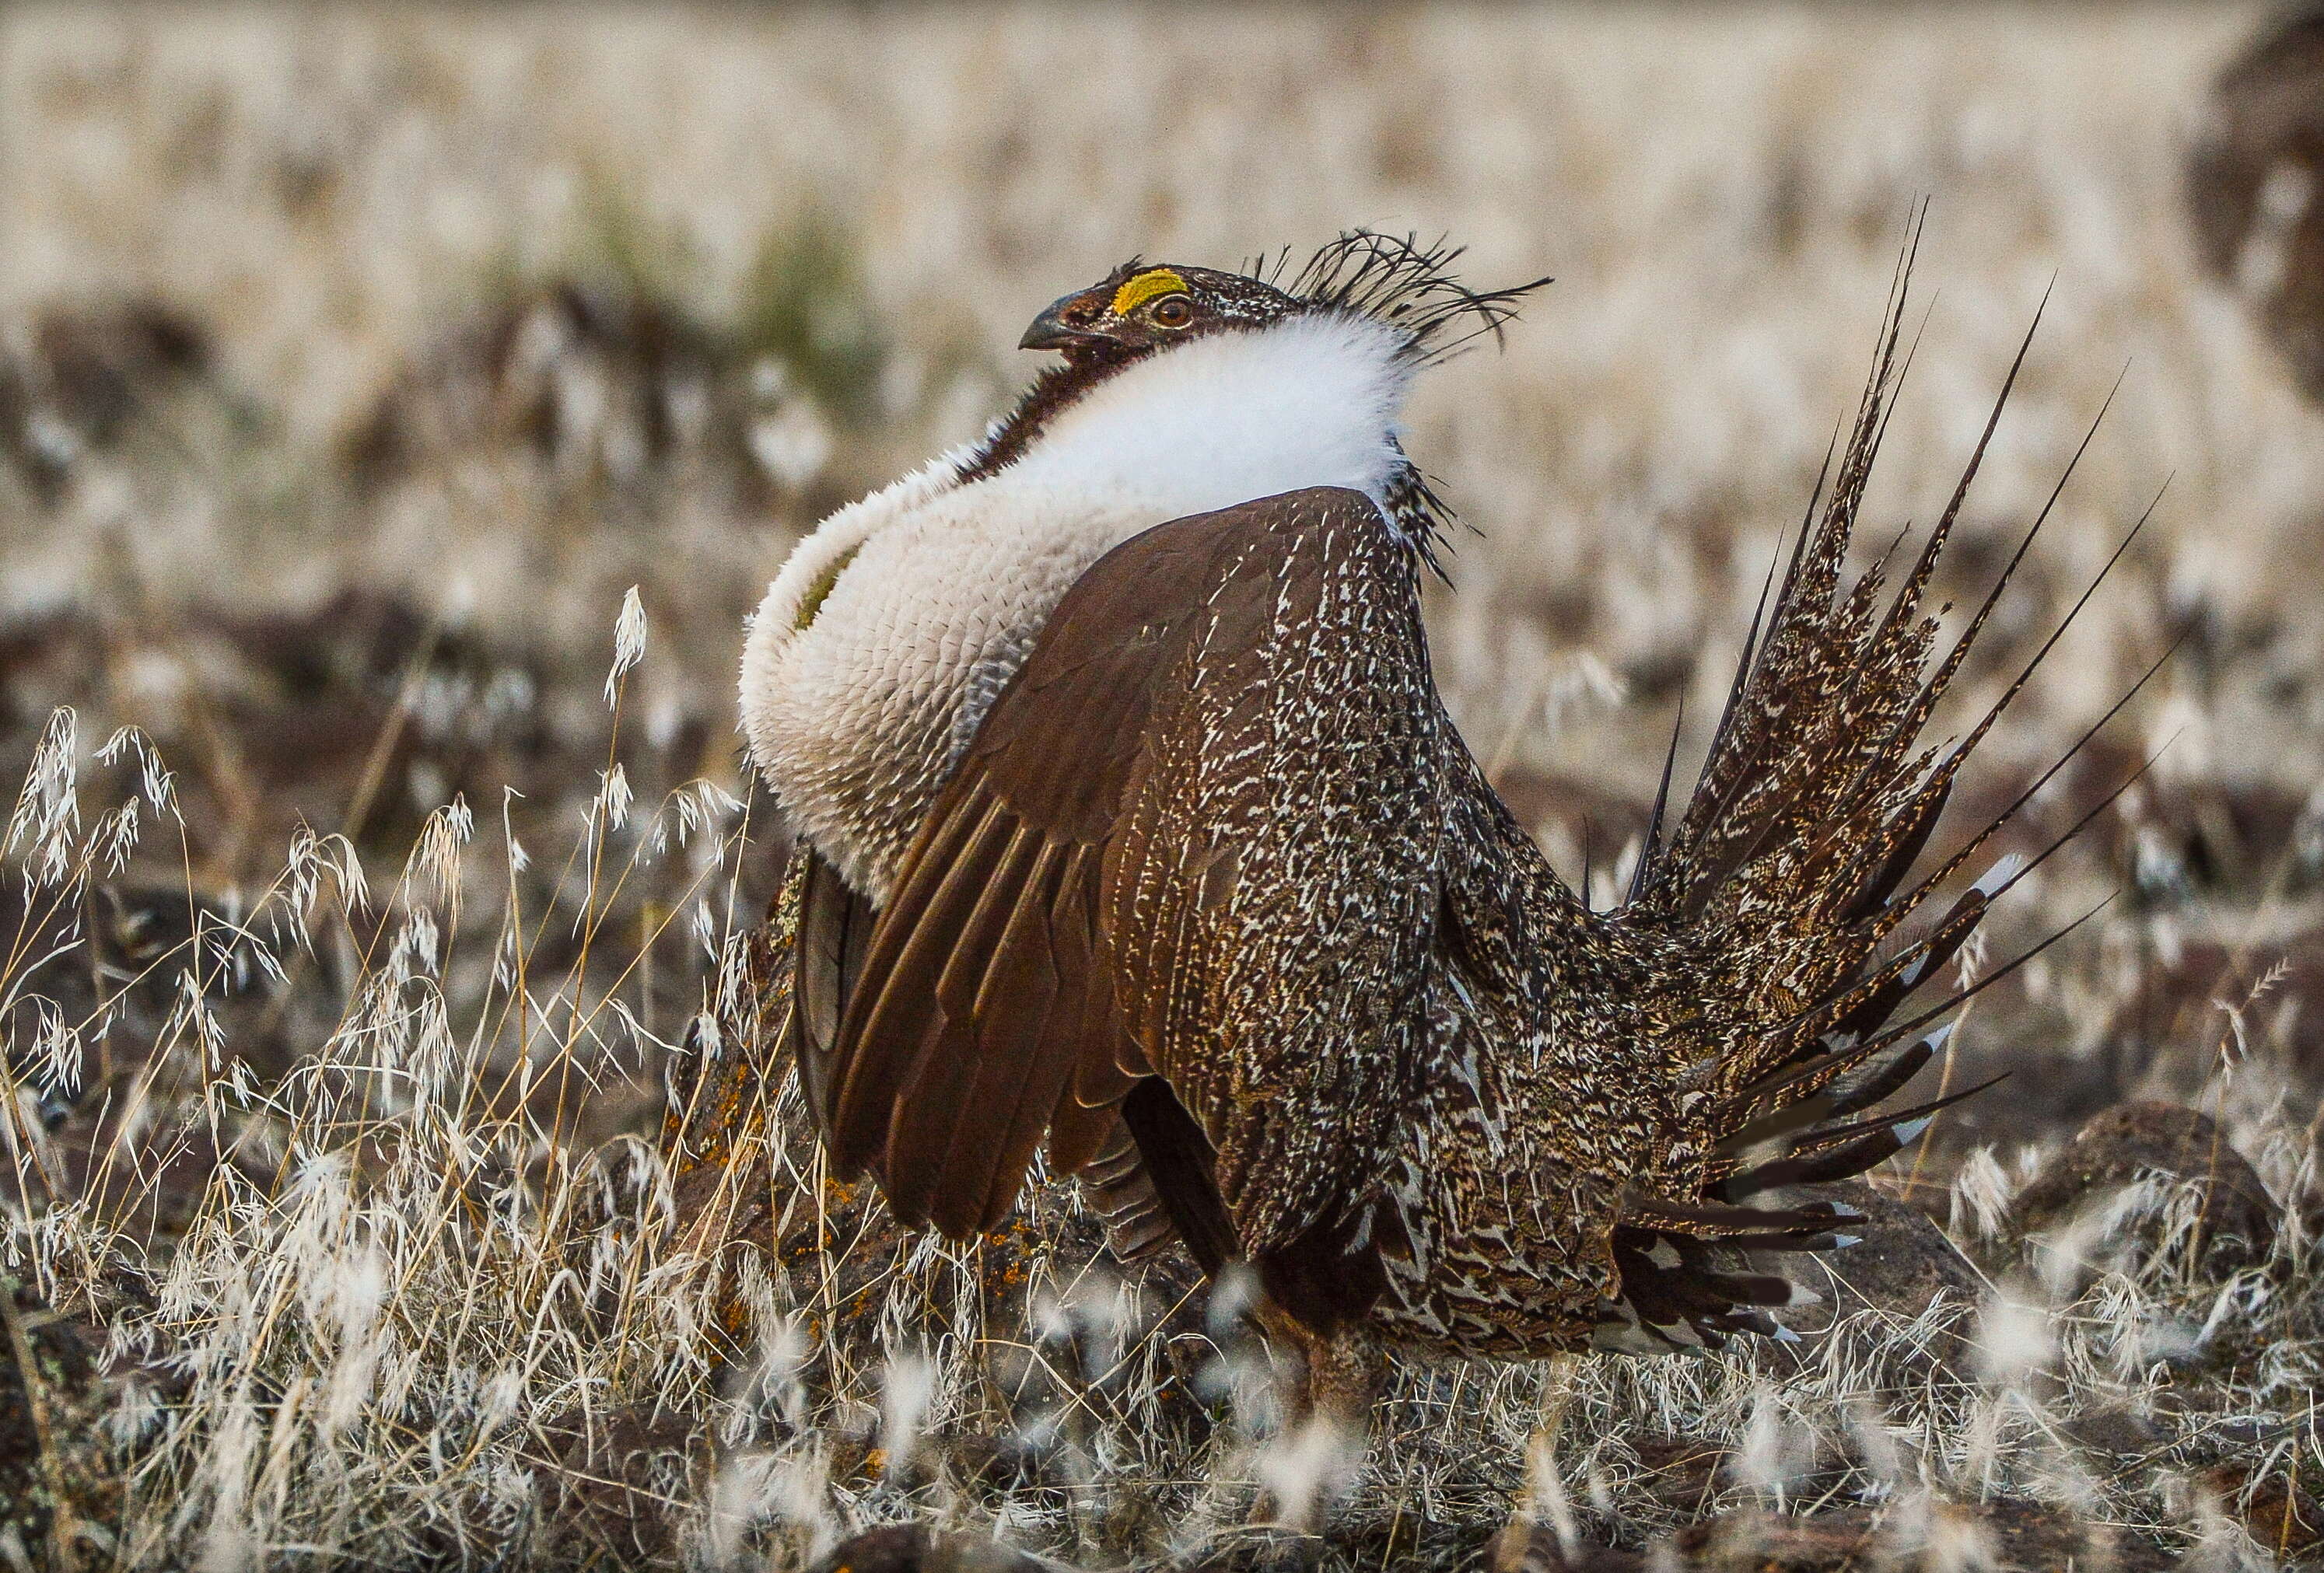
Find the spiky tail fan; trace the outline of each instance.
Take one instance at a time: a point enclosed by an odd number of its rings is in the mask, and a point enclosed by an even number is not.
[[[1883,957],[1884,943],[1973,859],[2097,727],[1998,816],[1910,883],[1962,767],[2094,591],[2097,580],[1998,699],[1950,747],[1927,744],[1921,736],[2071,474],[2072,463],[1958,638],[1938,657],[1938,619],[1925,608],[1930,583],[2033,338],[2030,328],[1956,490],[1891,597],[1886,553],[1849,584],[1842,568],[1903,366],[1899,354],[1911,247],[1901,259],[1877,360],[1846,444],[1826,464],[1770,607],[1765,594],[1695,789],[1676,825],[1664,834],[1668,769],[1620,921],[1692,934],[1727,967],[1736,1007],[1716,1051],[1684,1072],[1678,1102],[1688,1127],[1664,1173],[1702,1176],[1695,1197],[1632,1195],[1614,1240],[1627,1303],[1602,1339],[1618,1347],[1715,1344],[1733,1331],[1777,1332],[1766,1311],[1793,1293],[1784,1280],[1749,1273],[1739,1253],[1750,1247],[1818,1249],[1846,1242],[1847,1216],[1828,1204],[1795,1205],[1785,1188],[1856,1175],[1902,1149],[1944,1102],[1867,1113],[1904,1086],[1944,1044],[1945,1016],[1971,989],[1897,1019],[1904,1002],[1960,952],[1992,901],[2027,870],[2020,860],[2004,859],[1953,901],[1922,935]]]

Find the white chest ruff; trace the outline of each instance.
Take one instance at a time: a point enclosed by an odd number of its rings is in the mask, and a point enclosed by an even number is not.
[[[860,541],[804,630],[788,566],[762,606],[744,654],[742,710],[751,752],[793,823],[857,889],[882,899],[912,836],[991,703],[1020,664],[1064,591],[1106,549],[1157,521],[1148,511],[1053,489],[1033,497],[1001,478],[930,497]],[[846,547],[807,560],[809,584]]]
[[[1187,344],[1116,373],[1058,414],[1019,462],[968,486],[954,483],[954,455],[832,515],[786,562],[756,615],[743,657],[741,710],[752,756],[793,823],[857,890],[883,900],[911,839],[984,716],[1074,580],[1106,550],[1154,524],[1304,487],[1335,484],[1379,494],[1401,458],[1389,437],[1409,373],[1392,333],[1361,318],[1310,318]]]

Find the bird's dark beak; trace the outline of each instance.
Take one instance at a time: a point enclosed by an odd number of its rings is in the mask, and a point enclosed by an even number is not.
[[[1036,317],[1020,340],[1019,349],[1060,351],[1071,357],[1101,350],[1110,344],[1105,335],[1074,326],[1075,320],[1095,320],[1101,312],[1082,292],[1061,298]]]

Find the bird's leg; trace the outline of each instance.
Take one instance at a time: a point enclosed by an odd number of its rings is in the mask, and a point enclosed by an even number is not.
[[[1344,1326],[1329,1332],[1315,1332],[1267,1300],[1258,1307],[1258,1320],[1271,1342],[1297,1351],[1299,1363],[1271,1461],[1261,1467],[1268,1486],[1260,1504],[1260,1519],[1304,1533],[1314,1533],[1349,1476],[1360,1466],[1368,1443],[1370,1414],[1385,1376],[1385,1356],[1379,1344],[1358,1326]]]
[[[1487,1562],[1492,1573],[1517,1573],[1528,1564],[1540,1518],[1546,1513],[1559,1554],[1552,1564],[1562,1567],[1572,1557],[1572,1520],[1556,1472],[1555,1449],[1573,1394],[1574,1376],[1582,1357],[1566,1351],[1554,1356],[1548,1365],[1549,1386],[1541,1421],[1528,1440],[1526,1452],[1527,1483],[1508,1522],[1495,1541]]]
[[[1377,1342],[1358,1328],[1347,1327],[1329,1334],[1312,1335],[1305,1349],[1305,1419],[1325,1421],[1346,1437],[1351,1446],[1360,1451],[1368,1439],[1370,1412],[1385,1379],[1385,1356]]]

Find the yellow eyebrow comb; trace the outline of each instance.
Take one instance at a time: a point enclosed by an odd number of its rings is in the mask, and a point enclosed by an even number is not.
[[[1111,304],[1111,309],[1115,316],[1125,316],[1147,301],[1159,296],[1185,291],[1188,289],[1182,277],[1169,268],[1148,270],[1130,279],[1118,290]]]

